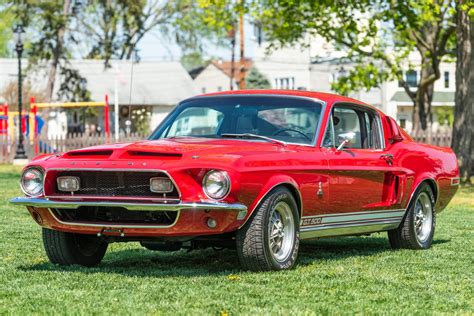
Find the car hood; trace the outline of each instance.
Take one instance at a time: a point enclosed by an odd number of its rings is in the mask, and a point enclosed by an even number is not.
[[[161,154],[170,156],[175,155],[189,156],[190,155],[205,155],[234,154],[242,155],[255,153],[276,152],[287,150],[286,146],[262,141],[254,140],[214,139],[192,138],[179,138],[175,139],[149,140],[130,143],[122,143],[116,144],[95,146],[71,151],[64,155],[71,155],[84,154],[104,151],[111,151],[114,157],[122,156],[125,153],[132,153],[132,155],[145,156],[148,154],[159,156]]]

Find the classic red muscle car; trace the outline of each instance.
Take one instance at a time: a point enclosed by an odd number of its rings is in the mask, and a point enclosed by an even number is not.
[[[392,119],[373,107],[353,99],[325,93],[273,90],[254,90],[201,95],[182,101],[155,130],[147,140],[131,143],[98,146],[38,157],[25,166],[20,184],[26,196],[13,199],[12,203],[26,206],[36,222],[43,227],[44,248],[51,262],[58,264],[76,264],[91,266],[100,263],[110,242],[134,241],[151,250],[178,250],[182,248],[235,247],[242,266],[251,270],[278,270],[291,268],[296,262],[300,240],[330,236],[357,235],[386,231],[392,248],[427,249],[432,243],[437,214],[445,208],[457,190],[459,183],[457,161],[451,149],[416,143]]]

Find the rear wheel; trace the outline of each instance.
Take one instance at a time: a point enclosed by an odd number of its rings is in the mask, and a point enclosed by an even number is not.
[[[436,215],[434,208],[435,200],[433,192],[431,188],[427,183],[422,183],[415,194],[414,202],[410,206],[402,222],[398,228],[394,230],[388,231],[388,235],[391,247],[395,249],[403,248],[412,249],[429,249],[432,243],[435,229]]]
[[[281,270],[291,268],[294,264],[297,257],[299,245],[299,217],[296,203],[290,191],[285,188],[281,187],[272,191],[264,200],[244,226],[237,233],[237,249],[240,261],[242,265],[245,269],[256,271]]]
[[[105,254],[109,244],[98,237],[91,235],[78,234],[62,232],[43,228],[43,242],[46,253],[49,259],[53,263],[63,265],[71,265],[76,264],[86,266],[94,266],[101,262]]]

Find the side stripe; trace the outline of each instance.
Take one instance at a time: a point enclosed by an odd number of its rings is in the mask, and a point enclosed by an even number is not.
[[[382,210],[363,212],[340,213],[334,214],[323,214],[319,215],[302,217],[300,225],[302,231],[306,230],[317,229],[327,226],[352,225],[360,223],[361,225],[368,224],[372,222],[383,221],[401,221],[405,213],[405,209],[398,209],[394,210]]]

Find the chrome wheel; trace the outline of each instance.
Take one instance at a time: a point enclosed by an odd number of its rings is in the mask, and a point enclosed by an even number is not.
[[[422,243],[426,241],[429,237],[431,233],[433,217],[432,210],[432,206],[431,201],[429,196],[426,192],[422,192],[418,197],[415,204],[414,215],[414,222],[416,235],[418,240]]]
[[[295,232],[295,223],[291,207],[285,201],[279,201],[272,211],[268,226],[268,240],[270,252],[276,261],[281,262],[286,260],[290,255],[293,249]]]

